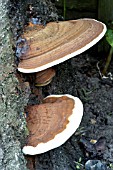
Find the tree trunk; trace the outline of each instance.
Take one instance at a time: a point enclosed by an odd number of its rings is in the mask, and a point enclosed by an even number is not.
[[[15,75],[14,57],[12,49],[11,35],[10,28],[9,20],[7,14],[7,8],[8,0],[4,0],[4,1],[0,0],[0,52],[0,58],[1,62],[0,75],[0,92],[1,90],[0,99],[0,169],[3,170],[14,170],[14,169],[18,170],[22,169],[26,170],[26,162],[23,155],[21,151],[21,145],[19,139],[21,140],[21,139],[25,137],[25,129],[26,127],[23,114],[24,107],[27,103],[28,99],[26,98],[22,98],[24,97],[19,85],[18,81]]]
[[[30,1],[29,0],[23,1],[25,2],[20,1],[16,1],[14,0],[10,2],[10,0],[0,0],[0,59],[1,63],[0,72],[0,123],[0,170],[27,170],[26,163],[26,161],[23,154],[21,150],[21,145],[25,138],[28,133],[26,126],[26,122],[24,118],[24,108],[27,104],[29,99],[30,90],[29,86],[27,86],[27,90],[23,89],[22,90],[19,82],[16,76],[16,68],[14,60],[14,52],[12,49],[12,44],[15,44],[14,40],[16,40],[17,32],[16,26],[17,22],[16,21],[21,18],[21,22],[21,26],[23,26],[24,21],[25,17],[22,18],[20,17],[24,16],[24,7],[23,3],[26,4]],[[44,3],[47,1],[37,0],[38,4]],[[20,9],[19,7],[17,11],[13,6],[14,4],[17,8],[19,3],[21,8]],[[9,21],[9,10],[13,13]],[[51,12],[51,16],[48,18],[56,17],[53,12]],[[50,1],[48,0],[46,4],[49,5]],[[47,11],[50,11],[48,12],[52,11],[52,9]],[[23,14],[22,14],[18,12],[23,12]],[[46,16],[47,19],[47,13],[45,16]],[[37,1],[33,1],[31,2],[35,2]],[[44,9],[42,8],[42,10],[46,10]],[[13,32],[10,31],[12,30]]]
[[[16,75],[15,77],[14,53],[12,49],[12,40],[11,42],[12,37],[10,29],[10,25],[7,13],[8,12],[7,10],[8,0],[4,0],[4,1],[0,0],[0,65],[0,117],[0,169],[3,170],[15,170],[13,169],[19,170],[21,169],[26,170],[26,162],[23,155],[21,151],[21,147],[20,140],[24,138],[26,133],[26,125],[23,114],[24,108],[28,101],[28,95],[24,95],[20,87]]]

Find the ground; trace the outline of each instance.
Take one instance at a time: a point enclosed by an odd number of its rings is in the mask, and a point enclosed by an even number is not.
[[[83,103],[84,109],[84,113],[82,121],[79,128],[75,133],[64,145],[60,147],[43,154],[31,157],[27,157],[28,161],[28,164],[32,165],[32,162],[34,167],[30,169],[41,170],[77,170],[77,163],[80,163],[78,167],[80,170],[84,169],[84,165],[86,161],[92,159],[92,160],[97,159],[102,161],[102,163],[106,163],[109,168],[113,163],[113,113],[113,81],[109,79],[101,79],[97,66],[98,61],[103,60],[104,62],[105,54],[98,54],[95,46],[86,52],[58,65],[55,67],[56,71],[56,75],[51,83],[45,87],[42,88],[42,98],[48,95],[53,94],[70,94],[79,97]],[[37,103],[40,97],[37,98],[33,92],[30,97],[29,104],[33,103]],[[91,148],[95,146],[89,142],[92,139],[97,140],[97,142],[99,138],[99,146],[97,146],[97,150]],[[111,63],[109,70],[113,73],[112,67],[113,63]],[[84,135],[85,139],[81,137]]]

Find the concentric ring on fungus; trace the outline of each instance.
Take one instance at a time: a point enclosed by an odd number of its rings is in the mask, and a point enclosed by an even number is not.
[[[37,29],[36,29],[32,31],[30,30],[24,33],[23,37],[26,39],[29,45],[29,50],[22,57],[18,66],[18,70],[21,72],[25,73],[29,73],[41,71],[51,67],[71,58],[85,51],[91,47],[99,41],[104,35],[106,31],[106,27],[103,23],[93,19],[89,19],[85,18],[87,19],[72,20],[68,21],[54,22],[49,23],[43,28],[38,31]]]

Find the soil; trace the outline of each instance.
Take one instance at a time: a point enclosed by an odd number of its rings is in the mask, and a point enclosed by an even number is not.
[[[110,167],[113,163],[113,82],[110,78],[102,79],[100,76],[97,66],[97,62],[101,60],[101,58],[97,51],[96,45],[86,52],[71,59],[63,63],[58,65],[55,67],[56,71],[56,75],[51,83],[43,88],[39,89],[32,90],[30,97],[29,104],[34,104],[39,103],[42,98],[48,95],[53,94],[70,94],[79,97],[83,103],[84,107],[84,115],[80,126],[73,136],[63,145],[46,153],[35,156],[27,156],[28,164],[28,168],[36,170],[76,170],[77,168],[81,170],[86,168],[83,168],[87,160],[99,160],[107,165],[108,169],[112,169]],[[94,140],[99,141],[99,145],[95,150],[95,144],[90,143],[90,140]],[[113,73],[112,67],[113,63],[111,63],[109,70]],[[36,96],[36,91],[41,93]],[[103,60],[105,54],[101,54]],[[35,87],[32,84],[32,89]]]

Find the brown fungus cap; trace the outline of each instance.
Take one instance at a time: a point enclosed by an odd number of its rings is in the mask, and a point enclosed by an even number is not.
[[[48,68],[48,69],[41,71],[37,73],[36,72],[35,81],[35,86],[45,86],[49,84],[52,80],[52,79],[55,75],[55,70],[52,68]]]
[[[34,155],[46,152],[57,147],[58,147],[67,141],[74,133],[78,127],[81,121],[83,113],[83,107],[82,103],[79,98],[69,95],[51,95],[44,99],[43,103],[39,105],[29,106],[27,110],[28,110],[28,116],[26,119],[29,132],[29,134],[26,146],[24,146],[23,150],[24,154]]]
[[[91,47],[99,41],[104,35],[106,31],[106,27],[103,23],[93,19],[89,19],[85,18],[87,19],[71,20],[70,21],[54,22],[48,23],[45,28],[41,29],[38,32],[37,30],[25,32],[23,36],[28,41],[29,47],[28,51],[22,56],[22,60],[20,62],[18,66],[18,70],[21,72],[25,73],[29,73],[41,71],[58,64],[75,56],[85,51]]]

